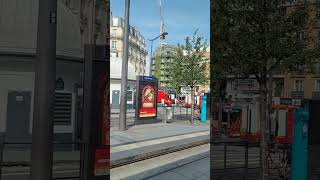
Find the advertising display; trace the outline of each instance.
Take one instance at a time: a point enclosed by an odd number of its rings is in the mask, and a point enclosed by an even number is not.
[[[144,122],[140,120],[153,119],[157,118],[157,95],[158,97],[157,90],[157,79],[151,76],[139,76],[137,79],[137,83],[136,110],[136,123],[142,123]]]
[[[109,164],[110,156],[109,134],[110,124],[110,88],[110,72],[109,74],[110,63],[107,59],[95,58],[92,63],[92,87],[91,91],[92,97],[91,105],[92,107],[91,111],[92,129],[92,142],[94,154],[94,173],[95,179],[103,179],[107,178],[110,174],[110,162]]]

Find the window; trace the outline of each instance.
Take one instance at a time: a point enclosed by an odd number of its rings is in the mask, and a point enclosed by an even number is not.
[[[295,80],[294,85],[294,91],[303,91],[303,80]]]
[[[134,91],[131,90],[127,91],[127,101],[133,101],[133,92]]]
[[[116,41],[112,41],[112,49],[116,49],[116,44],[117,42]]]
[[[58,92],[56,90],[55,94],[54,113],[53,117],[54,119],[54,125],[71,125],[72,123],[72,118],[73,98],[72,93]]]
[[[116,37],[116,35],[117,29],[113,29],[111,35],[112,37]]]
[[[115,26],[119,26],[119,19],[117,18],[113,18],[113,22],[112,20],[113,24],[111,25]]]
[[[285,17],[287,14],[287,8],[286,7],[282,7],[278,10],[280,11],[280,15]]]
[[[315,80],[315,90],[316,92],[320,92],[320,80]]]
[[[283,81],[279,81],[281,80],[275,82],[275,89],[274,96],[277,97],[282,97],[283,95],[284,86]]]

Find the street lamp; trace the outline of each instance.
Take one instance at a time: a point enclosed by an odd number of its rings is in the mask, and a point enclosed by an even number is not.
[[[150,62],[150,75],[152,75],[152,55],[153,45],[153,41],[159,38],[160,37],[164,38],[167,34],[168,36],[168,33],[167,32],[163,32],[163,33],[156,37],[152,39],[148,39],[150,42],[151,40],[151,47]]]
[[[121,76],[121,95],[119,124],[119,130],[124,131],[126,130],[126,126],[127,100],[127,86],[128,66],[128,60],[129,54],[128,50],[129,46],[129,28],[130,28],[129,24],[130,0],[126,0],[125,3],[125,21],[124,30],[123,49],[122,69]]]

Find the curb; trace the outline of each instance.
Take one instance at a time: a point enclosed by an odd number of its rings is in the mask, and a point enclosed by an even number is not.
[[[202,140],[185,144],[177,146],[171,147],[166,148],[142,154],[135,155],[119,159],[111,161],[110,166],[111,164],[111,169],[114,168],[122,166],[128,164],[144,160],[159,156],[175,152],[190,148],[202,145],[207,144],[210,142],[210,137],[209,137],[204,140]]]
[[[173,135],[166,136],[153,138],[145,140],[140,140],[132,142],[127,142],[122,144],[110,145],[111,149],[113,147],[117,147],[119,146],[132,144],[136,143],[140,143],[141,142],[155,140],[160,139],[173,137],[182,135],[193,134],[195,133],[206,132],[210,130],[203,130],[205,131],[200,131],[185,133]]]

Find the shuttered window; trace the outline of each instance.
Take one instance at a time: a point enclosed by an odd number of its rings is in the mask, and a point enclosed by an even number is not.
[[[72,94],[70,93],[56,92],[55,94],[55,98],[54,115],[54,124],[57,125],[71,125],[72,119]]]

